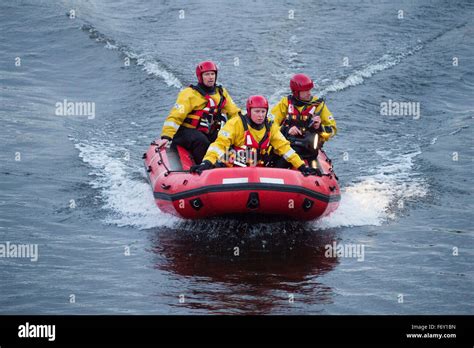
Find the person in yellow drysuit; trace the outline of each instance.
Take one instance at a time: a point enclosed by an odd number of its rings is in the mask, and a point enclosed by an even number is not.
[[[319,140],[319,147],[332,137],[337,133],[336,121],[325,103],[324,99],[311,95],[311,89],[314,88],[314,84],[310,77],[304,74],[295,74],[290,81],[290,87],[292,94],[282,98],[272,109],[268,117],[281,127],[282,134],[289,139],[296,152],[305,159],[311,161],[317,158],[317,152],[295,145],[296,141],[318,132]],[[284,168],[290,165],[287,161],[282,158],[278,158],[275,162],[275,166]]]
[[[218,69],[215,63],[211,61],[205,61],[198,64],[196,70],[196,75],[199,83],[195,86],[192,85],[184,89],[179,93],[175,105],[164,123],[161,135],[161,140],[156,144],[160,147],[165,146],[171,141],[176,145],[181,145],[190,152],[196,164],[201,162],[204,156],[210,143],[215,140],[222,123],[226,122],[227,118],[231,118],[239,115],[241,111],[233,101],[226,89],[221,86],[216,84]]]
[[[232,119],[222,128],[215,142],[211,144],[206,154],[202,163],[191,167],[190,172],[201,174],[203,170],[211,169],[220,160],[224,159],[228,164],[242,166],[265,166],[266,159],[271,147],[278,155],[282,156],[305,175],[322,175],[318,169],[308,167],[291,147],[289,142],[281,133],[278,126],[267,121],[268,106],[268,102],[265,97],[257,95],[258,96],[250,96],[247,101],[247,115]],[[237,151],[237,160],[233,159],[233,151]]]

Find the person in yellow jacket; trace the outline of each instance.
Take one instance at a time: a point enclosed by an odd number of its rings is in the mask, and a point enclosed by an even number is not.
[[[210,169],[215,166],[217,162],[223,159],[227,162],[233,165],[244,166],[265,166],[265,159],[269,152],[271,146],[278,155],[282,156],[305,175],[321,175],[321,172],[317,169],[306,166],[304,162],[291,147],[289,142],[281,133],[278,126],[274,124],[270,124],[267,119],[268,107],[268,102],[265,97],[258,95],[249,97],[246,104],[247,110],[247,115],[232,119],[222,128],[215,142],[211,144],[201,164],[195,165],[190,168],[190,172],[200,174],[205,170]],[[232,156],[237,153],[236,159]]]
[[[211,142],[215,140],[222,123],[226,123],[227,119],[240,115],[241,111],[233,101],[226,89],[221,86],[216,84],[218,69],[215,63],[211,61],[205,61],[198,64],[196,68],[196,75],[199,83],[196,86],[192,85],[182,90],[178,96],[175,105],[166,119],[161,134],[161,140],[156,144],[160,147],[165,146],[171,141],[176,145],[180,145],[189,151],[193,157],[196,164],[201,162]]]
[[[318,132],[320,147],[337,133],[336,121],[325,103],[324,99],[312,96],[311,89],[314,88],[314,84],[310,77],[304,74],[295,74],[290,81],[290,87],[292,94],[281,99],[279,103],[272,108],[269,118],[281,127],[282,134],[289,139],[298,154],[311,161],[317,157],[317,151],[311,151],[305,148],[295,146],[295,142]],[[275,167],[288,167],[289,165],[285,160],[280,158],[275,161]]]

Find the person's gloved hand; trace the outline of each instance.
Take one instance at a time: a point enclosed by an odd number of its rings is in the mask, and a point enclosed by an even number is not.
[[[293,126],[289,129],[288,134],[293,136],[302,135],[302,134],[301,130],[297,127],[295,126]]]
[[[321,124],[321,120],[320,116],[314,116],[312,119],[313,124],[312,127],[317,130],[318,129],[320,128]]]
[[[205,170],[211,169],[213,166],[211,162],[207,160],[205,160],[200,164],[191,166],[190,169],[190,173],[197,173],[199,176]]]
[[[166,147],[170,142],[170,139],[166,137],[161,139],[155,144],[161,149],[162,147]]]
[[[314,175],[319,176],[323,175],[319,169],[320,168],[314,168],[307,166],[303,164],[298,168],[299,172],[300,170],[304,176]]]

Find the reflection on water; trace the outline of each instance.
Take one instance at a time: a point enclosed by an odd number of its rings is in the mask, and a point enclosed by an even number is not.
[[[318,280],[320,276],[334,269],[338,262],[337,258],[325,258],[325,244],[331,244],[336,238],[334,231],[313,231],[307,225],[295,222],[257,223],[220,219],[207,221],[195,222],[186,222],[175,229],[157,229],[150,233],[151,250],[154,254],[155,267],[176,276],[178,282],[186,282],[182,289],[188,289],[185,295],[185,302],[175,305],[212,313],[264,314],[292,313],[300,310],[308,314],[308,308],[312,309],[310,313],[322,312],[322,307],[317,305],[332,303],[333,290]],[[179,289],[178,293],[168,294],[176,299],[179,295]]]

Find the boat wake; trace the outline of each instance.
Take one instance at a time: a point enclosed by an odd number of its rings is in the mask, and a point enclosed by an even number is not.
[[[118,157],[127,150],[110,146],[101,142],[91,142],[84,141],[74,144],[79,151],[79,156],[91,169],[89,173],[90,179],[89,184],[93,189],[98,190],[103,206],[108,212],[105,223],[121,226],[130,226],[142,229],[146,229],[159,226],[168,227],[174,226],[181,220],[171,215],[160,212],[155,204],[152,192],[145,176],[143,167],[133,165],[122,157]]]
[[[85,32],[87,32],[90,38],[98,42],[103,44],[106,49],[114,50],[118,51],[128,58],[131,64],[133,63],[142,68],[148,75],[152,75],[162,79],[169,87],[174,87],[179,89],[183,88],[183,83],[162,63],[157,60],[157,59],[145,54],[138,54],[128,47],[118,43],[113,39],[100,32],[90,24],[85,24],[80,28]]]
[[[414,163],[413,159],[422,152],[418,151],[395,157],[373,170],[373,174],[360,177],[353,183],[341,190],[341,200],[338,209],[331,215],[314,222],[314,227],[319,229],[369,225],[381,225],[385,222],[395,219],[398,213],[402,212],[407,204],[418,199],[425,197],[428,191],[428,186],[422,177],[413,170]],[[383,157],[390,158],[390,152],[386,151]]]
[[[415,54],[432,42],[451,31],[459,29],[465,26],[468,23],[463,23],[444,31],[442,31],[436,35],[422,42],[419,39],[416,44],[411,47],[404,48],[404,49],[397,53],[391,54],[385,54],[376,61],[367,64],[355,70],[347,76],[338,78],[322,89],[318,95],[323,96],[329,93],[341,91],[351,87],[363,84],[365,80],[380,72],[391,68],[399,64],[409,57]]]

